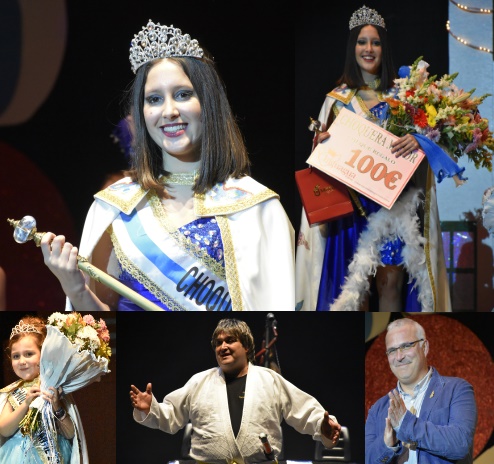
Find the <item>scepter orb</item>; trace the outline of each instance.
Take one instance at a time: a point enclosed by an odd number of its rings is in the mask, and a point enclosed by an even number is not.
[[[43,232],[37,232],[36,224],[36,220],[31,216],[27,215],[20,220],[7,219],[10,225],[14,226],[14,231],[13,235],[14,239],[17,243],[23,244],[30,240],[34,240],[36,246],[40,246],[41,239],[44,234]]]
[[[94,266],[84,257],[77,255],[77,262],[78,268],[84,272],[91,278],[105,285],[116,292],[132,301],[142,308],[149,311],[163,311],[163,309],[154,303],[125,285],[113,277]],[[21,244],[31,240],[35,242],[36,246],[40,248],[41,240],[46,232],[37,232],[36,221],[32,216],[25,216],[20,220],[7,219],[8,223],[14,227],[14,240]]]

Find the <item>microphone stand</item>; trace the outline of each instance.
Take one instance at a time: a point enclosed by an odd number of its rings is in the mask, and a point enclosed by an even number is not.
[[[269,356],[271,348],[270,338],[271,334],[271,329],[276,328],[276,322],[275,317],[273,313],[268,313],[266,317],[265,332],[265,356],[264,367],[269,368]]]
[[[269,313],[266,318],[265,335],[265,339],[262,343],[262,348],[255,354],[255,358],[259,365],[269,368],[269,351],[276,342],[278,337],[277,326],[277,322],[274,318],[274,314]],[[270,339],[271,334],[269,329],[272,329],[274,336]]]

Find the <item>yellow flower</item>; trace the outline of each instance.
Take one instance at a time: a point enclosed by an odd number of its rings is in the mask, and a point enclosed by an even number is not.
[[[436,119],[437,113],[436,109],[434,106],[430,104],[426,104],[425,107],[426,109],[428,125],[431,127],[435,127],[436,123],[435,117]]]

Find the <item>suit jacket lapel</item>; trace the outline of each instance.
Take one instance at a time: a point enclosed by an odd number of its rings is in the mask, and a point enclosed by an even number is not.
[[[440,376],[434,368],[432,375],[431,380],[428,387],[426,392],[424,398],[420,411],[419,417],[422,419],[427,420],[437,400],[441,394],[443,389],[443,385]]]

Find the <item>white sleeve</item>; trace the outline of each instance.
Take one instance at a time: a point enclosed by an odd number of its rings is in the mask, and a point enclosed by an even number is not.
[[[286,213],[278,199],[273,198],[242,211],[228,216],[229,224],[231,232],[241,294],[243,302],[243,310],[258,311],[295,311],[295,267],[294,251],[295,243],[294,230]]]
[[[306,215],[304,210],[302,210],[301,224],[297,242],[296,259],[296,298],[297,310],[308,311],[315,311],[317,302],[323,262],[327,237],[327,231],[328,227],[326,223],[310,226],[307,220]]]

